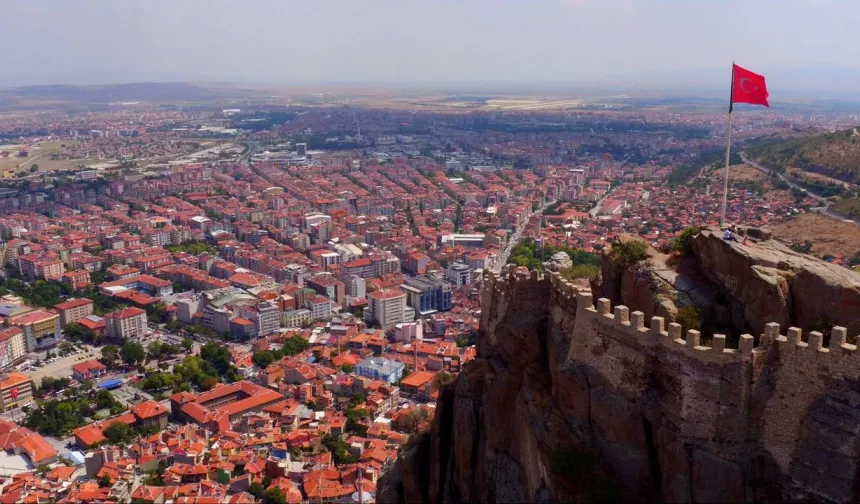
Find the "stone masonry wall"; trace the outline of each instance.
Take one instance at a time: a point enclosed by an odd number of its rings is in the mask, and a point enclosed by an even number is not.
[[[755,348],[753,335],[742,335],[737,348],[726,348],[726,336],[717,335],[705,346],[698,330],[682,335],[680,324],[665,325],[661,316],[646,320],[642,312],[631,312],[624,306],[611,307],[607,299],[594,300],[554,274],[543,279],[551,283],[551,330],[572,331],[568,356],[559,362],[566,372],[584,377],[570,384],[581,397],[555,389],[554,394],[568,396],[565,402],[579,404],[569,409],[571,424],[588,428],[587,434],[614,472],[630,487],[647,493],[649,486],[667,501],[754,500],[771,495],[841,501],[854,499],[860,459],[860,413],[853,412],[860,403],[860,355],[854,345],[846,344],[846,329],[834,327],[829,348],[822,348],[823,334],[812,332],[804,343],[799,329],[789,327],[783,336],[777,323],[768,323]],[[505,283],[503,279],[489,278],[488,285]]]

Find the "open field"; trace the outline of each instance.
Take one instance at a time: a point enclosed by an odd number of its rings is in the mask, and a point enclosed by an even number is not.
[[[769,180],[769,177],[765,174],[751,166],[744,164],[740,164],[736,165],[731,165],[729,171],[729,182],[738,181],[764,182]],[[723,167],[714,171],[716,177],[722,180],[725,168]]]
[[[774,236],[784,241],[802,242],[809,239],[813,244],[812,250],[815,255],[821,257],[829,254],[850,258],[860,249],[860,226],[835,221],[822,215],[809,213],[800,215],[796,218],[772,225]]]
[[[29,146],[29,152],[26,158],[17,157],[17,152],[27,146],[0,146],[0,151],[4,150],[10,152],[10,158],[0,158],[0,173],[4,176],[14,176],[15,172],[29,170],[33,164],[38,165],[40,171],[51,171],[72,169],[80,165],[97,164],[99,160],[52,159],[50,155],[64,153],[65,146],[74,145],[74,142],[56,141],[47,141]]]
[[[489,99],[486,105],[491,108],[497,108],[501,110],[531,110],[554,109],[575,108],[582,105],[584,101],[575,99],[569,100],[553,100],[531,99]]]

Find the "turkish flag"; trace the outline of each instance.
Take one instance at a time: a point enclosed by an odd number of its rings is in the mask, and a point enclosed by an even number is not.
[[[768,94],[764,76],[754,73],[735,64],[733,66],[733,77],[731,103],[745,103],[761,105],[769,107],[768,100]]]
[[[19,392],[17,388],[11,390],[10,395],[13,400],[18,398]]]

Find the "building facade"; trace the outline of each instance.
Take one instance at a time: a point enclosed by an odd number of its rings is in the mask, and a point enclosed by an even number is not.
[[[104,318],[106,329],[106,334],[108,338],[140,338],[146,335],[147,327],[147,318],[145,310],[134,307],[107,313]]]

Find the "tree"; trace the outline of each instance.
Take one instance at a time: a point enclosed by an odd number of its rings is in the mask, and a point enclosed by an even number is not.
[[[633,240],[622,243],[615,243],[612,247],[611,256],[612,261],[618,266],[623,268],[627,268],[647,258],[648,257],[647,246],[644,242]]]
[[[692,305],[688,305],[679,309],[674,321],[681,325],[682,329],[682,337],[684,337],[689,329],[702,330],[703,316],[702,311],[697,307]]]
[[[200,357],[214,368],[219,376],[223,376],[231,366],[232,357],[227,347],[226,346],[216,342],[211,342],[202,346],[200,352]]]
[[[348,363],[341,366],[341,370],[345,373],[352,373],[354,369],[354,365]]]
[[[103,431],[103,434],[111,444],[119,444],[127,442],[129,439],[133,438],[134,434],[132,428],[127,424],[123,422],[114,422]]]
[[[673,250],[686,254],[690,252],[692,248],[692,243],[695,236],[699,233],[699,229],[693,225],[685,229],[676,239],[674,239],[671,245],[672,250]]]
[[[117,346],[110,344],[103,346],[101,352],[102,358],[102,362],[109,368],[114,367],[119,357],[119,350]]]
[[[434,378],[433,382],[434,386],[437,390],[442,388],[456,379],[456,375],[447,372],[443,370],[438,372]]]
[[[193,344],[194,344],[193,340],[189,338],[184,338],[181,344],[186,353],[190,353],[193,348]]]
[[[146,350],[149,359],[159,359],[162,354],[162,342],[156,340],[149,343]]]
[[[127,364],[134,364],[143,362],[146,357],[146,351],[143,346],[136,342],[129,342],[122,346],[120,353],[123,361]]]
[[[265,489],[262,484],[258,482],[254,482],[249,487],[248,492],[260,501],[263,497],[265,492]]]
[[[284,495],[278,487],[273,487],[266,491],[263,496],[262,500],[263,504],[286,504],[287,501]]]
[[[72,322],[67,325],[64,331],[64,336],[71,341],[80,341],[86,343],[92,344],[96,342],[97,338],[96,334],[88,328],[76,322]]]
[[[98,482],[100,488],[108,488],[112,487],[112,484],[110,476],[108,474],[104,474],[99,480],[99,484]]]
[[[275,359],[272,352],[261,350],[254,353],[252,359],[255,365],[260,368],[264,369],[270,365]]]

